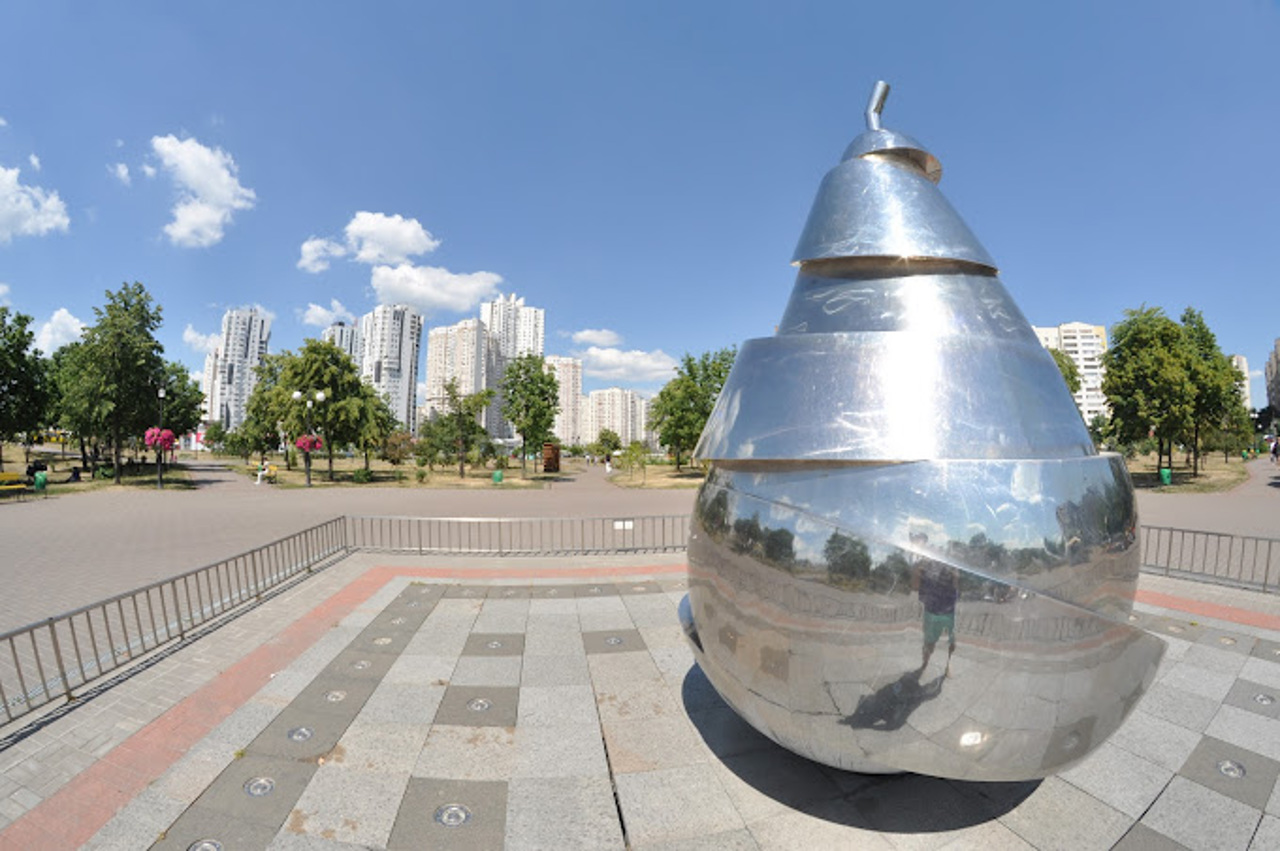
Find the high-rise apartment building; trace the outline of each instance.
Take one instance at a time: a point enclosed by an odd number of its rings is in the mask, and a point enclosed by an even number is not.
[[[582,407],[582,440],[584,444],[597,441],[602,430],[609,429],[616,433],[625,447],[634,441],[640,441],[652,446],[652,437],[647,430],[647,418],[648,400],[632,390],[616,387],[593,391],[585,398]]]
[[[545,358],[546,367],[556,378],[558,385],[558,401],[559,409],[552,427],[553,434],[566,446],[578,445],[582,443],[582,432],[580,418],[580,411],[582,400],[582,361],[576,358],[552,355]]]
[[[545,310],[526,306],[523,298],[518,298],[514,293],[480,305],[480,319],[489,334],[489,358],[486,388],[496,391],[486,417],[486,426],[492,438],[509,440],[515,437],[514,429],[502,414],[503,401],[500,390],[507,363],[524,354],[543,355],[544,348]]]
[[[1085,422],[1089,423],[1098,415],[1109,416],[1109,408],[1101,387],[1105,373],[1101,357],[1107,348],[1107,336],[1105,326],[1074,322],[1057,326],[1043,327],[1032,326],[1044,348],[1059,350],[1068,355],[1076,366],[1080,379],[1080,390],[1073,395],[1076,404]]]
[[[426,396],[424,402],[424,417],[445,411],[445,385],[452,379],[456,380],[459,393],[465,396],[486,389],[489,360],[489,337],[483,323],[477,319],[468,319],[451,326],[442,326],[429,329],[426,365]]]
[[[1242,355],[1231,355],[1229,359],[1232,365],[1240,372],[1243,377],[1239,384],[1240,393],[1242,402],[1246,409],[1252,410],[1253,406],[1252,404],[1250,384],[1249,371],[1247,359]]]
[[[360,367],[361,377],[388,401],[394,417],[409,431],[416,434],[417,424],[416,390],[423,321],[421,315],[413,308],[402,304],[392,305],[381,305],[362,317],[360,331],[361,347]]]
[[[245,420],[248,399],[257,381],[255,369],[267,352],[270,334],[271,319],[255,307],[227,310],[223,317],[221,341],[214,357],[206,359],[206,373],[209,371],[210,360],[214,361],[213,378],[210,384],[209,419],[220,423],[229,431],[239,427]]]
[[[332,343],[351,357],[356,366],[360,370],[363,354],[363,348],[360,330],[354,323],[350,325],[338,320],[322,331],[321,339],[325,342]]]

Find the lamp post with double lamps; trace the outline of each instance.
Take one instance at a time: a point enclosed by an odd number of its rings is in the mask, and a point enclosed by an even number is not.
[[[158,489],[163,489],[162,466],[164,449],[161,436],[163,432],[164,401],[166,394],[164,386],[158,389],[159,409],[159,432],[156,443],[157,483]]]
[[[312,486],[311,475],[311,441],[313,437],[312,430],[312,413],[314,404],[323,403],[325,399],[325,393],[321,391],[316,391],[313,398],[306,398],[306,418],[307,446],[303,449],[304,455],[306,483],[307,488]],[[304,397],[302,391],[295,390],[292,394],[293,401],[301,401]]]

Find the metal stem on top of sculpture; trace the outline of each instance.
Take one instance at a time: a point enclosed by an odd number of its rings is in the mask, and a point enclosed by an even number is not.
[[[696,501],[689,552],[690,588],[680,614],[699,664],[719,693],[747,721],[786,748],[826,764],[861,772],[910,772],[973,780],[1021,780],[1046,776],[1082,758],[1116,729],[1152,681],[1164,644],[1128,622],[1139,569],[1134,491],[1119,457],[1097,453],[1057,368],[997,276],[996,264],[939,190],[940,162],[912,137],[879,126],[888,86],[878,82],[867,111],[867,127],[823,180],[793,259],[800,269],[775,336],[745,341],[694,454],[711,468]]]

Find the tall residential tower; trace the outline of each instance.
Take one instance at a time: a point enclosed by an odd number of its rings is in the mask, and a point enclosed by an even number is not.
[[[211,396],[208,406],[210,421],[218,421],[229,431],[239,427],[245,420],[248,399],[257,381],[255,369],[267,352],[270,335],[271,318],[256,308],[229,309],[223,316],[222,337],[215,358],[206,358],[206,369],[212,360],[216,365],[210,386]]]
[[[413,308],[402,304],[392,305],[380,305],[361,319],[360,337],[362,344],[360,362],[361,377],[388,401],[395,418],[410,432],[416,434],[417,422],[416,390],[423,321],[421,315]]]

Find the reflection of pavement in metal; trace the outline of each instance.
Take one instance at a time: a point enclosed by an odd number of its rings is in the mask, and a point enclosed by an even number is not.
[[[789,754],[737,719],[693,665],[675,614],[684,592],[681,566],[550,569],[518,561],[499,569],[383,567],[357,558],[310,581],[331,585],[299,610],[284,596],[259,610],[276,637],[262,636],[219,676],[115,749],[0,834],[0,848],[188,848],[213,839],[225,848],[464,847],[647,848],[682,842],[691,847],[776,848],[842,847],[889,848],[935,842],[970,846],[1108,848],[1116,844],[1175,840],[1187,847],[1274,847],[1280,832],[1280,622],[1271,599],[1241,591],[1208,606],[1186,598],[1202,587],[1163,579],[1141,597],[1133,624],[1168,641],[1161,676],[1127,723],[1084,763],[1041,783],[980,784],[903,775],[871,777],[830,769]],[[871,700],[852,711],[846,734],[919,723],[944,664],[941,653],[923,678],[886,677],[880,687],[918,690],[921,709],[902,718],[885,716]],[[179,653],[185,667],[199,668],[220,642],[245,644],[247,627],[236,624]],[[78,713],[94,711],[91,701],[28,740],[66,732]],[[0,754],[1,790],[12,777],[10,751]],[[140,685],[131,680],[114,688],[124,696]],[[98,769],[129,764],[130,775]]]

